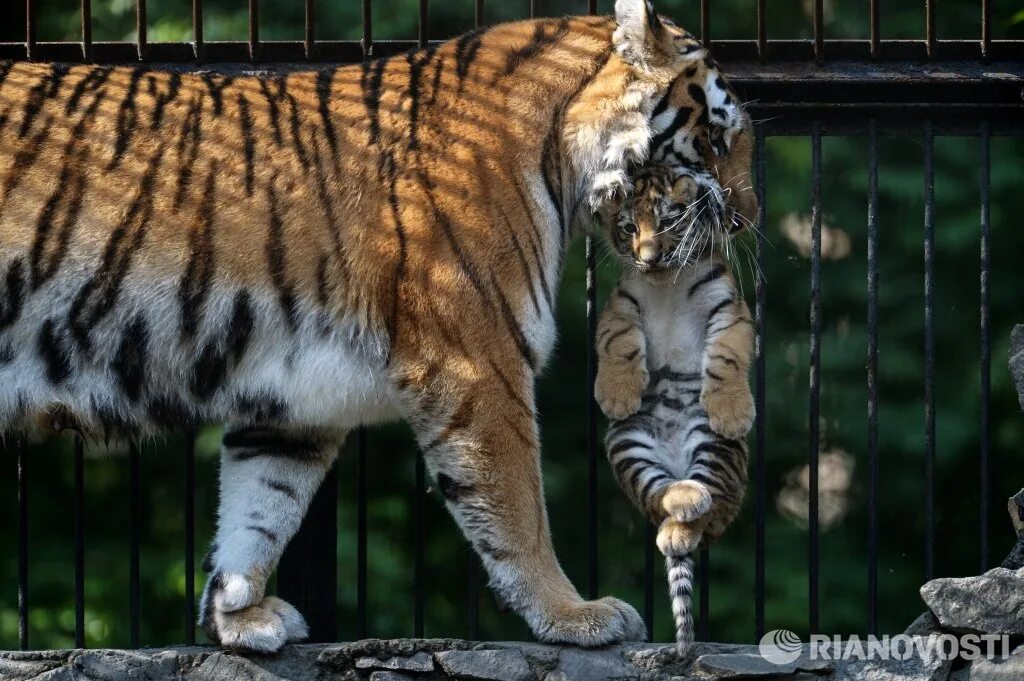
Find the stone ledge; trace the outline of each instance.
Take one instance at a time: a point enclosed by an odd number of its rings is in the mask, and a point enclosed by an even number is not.
[[[719,679],[830,679],[834,681],[945,681],[949,676],[949,663],[916,660],[887,662],[805,662],[774,667],[759,656],[756,647],[721,644],[696,644],[685,658],[678,657],[670,645],[628,644],[593,650],[528,643],[474,643],[456,640],[371,640],[345,644],[288,646],[276,656],[245,655],[208,647],[197,647],[134,651],[86,650],[0,653],[0,681],[124,681],[140,679],[151,681],[436,681],[456,679],[466,681],[711,681]]]

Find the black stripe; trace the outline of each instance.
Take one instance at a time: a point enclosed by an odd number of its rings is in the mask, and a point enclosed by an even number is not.
[[[456,480],[444,473],[440,473],[437,477],[438,486],[445,499],[454,504],[457,504],[466,496],[473,493],[473,487]]]
[[[5,285],[4,295],[0,300],[0,329],[5,329],[17,321],[24,303],[26,288],[24,274],[24,262],[19,258],[15,258],[9,263],[6,275],[4,279]]]
[[[98,90],[109,78],[113,70],[111,66],[96,66],[89,71],[74,87],[71,94],[67,100],[64,113],[66,117],[72,116],[75,112],[81,99],[85,94],[87,89],[94,91]]]
[[[651,476],[640,491],[639,500],[646,503],[646,501],[651,491],[656,484],[671,479],[669,475],[660,472],[655,475]]]
[[[0,87],[1,89],[6,80],[15,63],[13,60],[4,60],[0,62]]]
[[[179,136],[176,147],[178,163],[178,171],[176,183],[176,191],[173,206],[174,210],[178,210],[183,202],[186,190],[190,184],[194,164],[198,157],[201,131],[202,98],[197,95],[193,100],[185,117]]]
[[[699,126],[707,126],[708,122],[708,115],[706,94],[701,86],[695,83],[691,83],[688,87],[688,92],[698,107],[698,120],[697,122]]]
[[[547,33],[547,28],[551,25],[550,21],[537,22],[533,35],[528,43],[522,47],[514,49],[507,55],[503,76],[512,76],[519,67],[559,40],[568,32],[569,22],[567,18],[561,18],[551,33]]]
[[[89,334],[96,324],[114,309],[123,282],[131,266],[134,255],[139,251],[145,239],[148,224],[153,212],[153,186],[165,151],[162,143],[155,151],[144,174],[140,179],[137,191],[117,228],[111,233],[100,266],[82,287],[73,301],[69,317],[69,326],[73,335],[83,348],[90,348]]]
[[[47,116],[45,122],[35,134],[16,151],[11,167],[4,179],[4,185],[0,201],[0,211],[2,211],[11,193],[26,177],[29,171],[45,147],[44,143],[49,140],[51,128],[54,121],[54,116]]]
[[[299,116],[299,107],[297,101],[293,95],[288,94],[288,98],[290,109],[290,131],[296,154],[304,170],[308,170],[310,163],[306,149],[302,139],[301,124]]]
[[[432,46],[418,52],[410,52],[407,56],[407,61],[410,69],[408,90],[410,99],[409,114],[409,141],[408,146],[411,152],[419,149],[418,133],[421,89],[420,84],[423,71],[433,56],[435,48]]]
[[[199,321],[206,300],[209,294],[215,270],[215,261],[213,243],[213,224],[217,167],[215,158],[211,163],[204,189],[202,200],[197,210],[189,235],[189,260],[179,286],[179,296],[182,320],[182,337],[187,340],[193,338],[198,331]]]
[[[167,88],[166,92],[157,92],[155,79],[151,76],[149,81],[150,85],[150,94],[155,98],[155,103],[152,115],[151,129],[156,130],[161,124],[167,104],[171,103],[175,101],[179,93],[181,85],[181,74],[177,72],[171,72],[168,78]]]
[[[56,331],[55,322],[51,319],[47,319],[42,325],[38,340],[39,351],[45,365],[48,380],[55,386],[63,383],[71,375],[71,363],[68,353]]]
[[[541,310],[535,290],[535,280],[526,259],[525,254],[515,234],[514,228],[508,220],[503,214],[514,249],[523,272],[532,304],[537,315],[541,316]],[[543,271],[538,274],[542,277]]]
[[[681,107],[677,112],[671,124],[663,131],[653,138],[650,147],[652,153],[660,149],[662,145],[674,137],[679,130],[688,122],[693,112],[692,107]]]
[[[708,324],[710,324],[715,316],[724,309],[728,307],[735,302],[730,298],[730,299],[725,300],[715,306],[710,312],[708,316]]]
[[[240,125],[243,141],[243,147],[245,166],[245,182],[246,194],[251,197],[254,193],[255,159],[255,141],[253,133],[253,125],[248,100],[244,95],[240,94],[236,97],[239,110]]]
[[[671,92],[671,86],[668,91],[662,97],[656,105],[652,112],[651,117],[652,120],[656,118],[666,111],[669,104]]]
[[[524,360],[533,370],[537,369],[537,360],[532,349],[504,293],[492,272],[491,277],[492,286],[497,294],[504,322]]]
[[[236,365],[240,363],[246,352],[254,329],[255,322],[249,293],[243,290],[236,293],[233,304],[232,318],[228,330],[226,345],[230,359]]]
[[[698,290],[699,290],[704,286],[720,278],[726,273],[726,267],[721,264],[716,264],[707,274],[691,286],[688,292],[688,298],[692,298]]]
[[[213,108],[212,112],[215,117],[219,117],[223,109],[223,100],[222,96],[223,90],[231,85],[234,80],[234,76],[226,76],[204,73],[201,77],[207,88],[213,103]]]
[[[630,294],[619,287],[616,291],[616,295],[626,300],[636,307],[637,311],[641,313],[642,308],[638,300]]]
[[[145,383],[149,333],[144,316],[140,314],[135,317],[123,332],[120,345],[113,360],[111,367],[112,371],[117,378],[120,387],[132,403],[139,401]]]
[[[59,64],[55,63],[50,65],[49,71],[41,77],[38,83],[29,91],[24,109],[23,117],[18,132],[18,137],[23,138],[27,135],[36,117],[41,111],[46,100],[55,96],[64,77],[67,73],[69,68],[67,64]]]
[[[653,447],[638,441],[630,439],[616,441],[610,448],[608,452],[608,457],[613,457],[629,449],[637,448],[647,450],[653,450]]]
[[[225,432],[223,440],[223,448],[230,450],[239,450],[230,452],[234,460],[246,460],[263,456],[283,458],[299,461],[312,461],[320,458],[322,444],[316,440],[298,437],[273,429],[252,427]]]
[[[141,79],[148,69],[140,66],[133,69],[129,80],[129,84],[120,104],[116,122],[117,132],[113,155],[106,168],[108,172],[118,167],[127,151],[129,143],[137,124],[136,97]]]
[[[626,482],[626,476],[630,469],[638,465],[641,472],[652,465],[651,460],[635,457],[626,457],[615,462],[614,467],[617,478],[625,484]],[[630,489],[635,486],[630,485]]]
[[[378,145],[381,131],[379,112],[382,89],[383,74],[386,67],[386,61],[382,59],[364,64],[362,73],[361,84],[364,104],[367,110],[369,124],[370,146]]]
[[[407,241],[405,228],[401,215],[394,156],[390,151],[386,156],[386,176],[389,188],[389,205],[398,245],[398,257],[394,267],[392,278],[392,307],[389,319],[389,339],[391,347],[395,347],[398,337],[399,312],[401,308],[400,289],[405,273],[407,254]]]
[[[192,367],[191,386],[192,395],[201,400],[208,400],[222,387],[228,372],[228,358],[215,340],[208,340],[200,351],[198,358]]]
[[[487,30],[478,28],[463,35],[457,40],[455,53],[456,59],[456,72],[458,80],[460,94],[462,90],[470,68],[476,56],[482,45],[482,39]]]
[[[723,362],[729,365],[738,370],[740,367],[737,361],[731,358],[725,356],[721,354],[715,354],[708,357],[711,359],[715,359]]]
[[[605,352],[608,352],[610,344],[615,340],[634,330],[635,326],[628,326],[620,330],[611,334],[604,343],[604,348]]]
[[[325,135],[331,150],[332,159],[336,164],[338,159],[337,140],[329,106],[331,95],[331,87],[334,74],[334,69],[325,69],[318,73],[316,86],[318,103],[318,110]]]
[[[290,485],[282,481],[261,477],[260,482],[265,486],[288,497],[294,501],[298,501],[298,495],[295,489]]]
[[[293,332],[298,330],[297,307],[298,303],[292,285],[288,282],[286,273],[287,267],[283,232],[284,228],[279,211],[279,207],[275,188],[276,176],[267,184],[269,216],[268,233],[265,250],[270,278],[278,292],[279,302],[288,328]]]
[[[277,535],[268,529],[261,526],[253,525],[249,525],[245,529],[258,533],[272,543],[277,543],[278,539]]]
[[[283,145],[283,137],[280,122],[280,112],[279,105],[285,98],[285,78],[279,75],[269,75],[259,79],[259,85],[268,105],[268,114],[272,129],[275,142],[279,147]],[[271,83],[275,84],[277,89],[276,93],[271,92]]]
[[[488,355],[487,360],[495,374],[503,385],[509,397],[521,407],[528,414],[532,415],[533,410],[522,398],[515,389],[511,382],[504,374],[496,362]]]

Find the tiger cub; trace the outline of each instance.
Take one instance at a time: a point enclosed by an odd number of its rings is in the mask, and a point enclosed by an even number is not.
[[[747,447],[743,439],[754,419],[754,405],[747,378],[752,352],[752,319],[728,266],[715,249],[716,235],[687,221],[705,199],[692,172],[655,165],[640,172],[633,194],[620,206],[611,242],[638,274],[622,278],[600,317],[597,339],[599,365],[595,398],[611,421],[606,440],[607,455],[615,476],[630,500],[659,527],[656,544],[665,556],[679,652],[683,653],[694,637],[690,603],[694,569],[693,551],[718,538],[737,515],[747,482]]]

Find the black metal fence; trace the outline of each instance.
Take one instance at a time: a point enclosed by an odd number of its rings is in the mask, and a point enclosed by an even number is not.
[[[808,621],[811,632],[819,631],[820,613],[818,495],[822,282],[822,139],[829,135],[866,135],[868,142],[867,305],[867,392],[868,630],[878,629],[879,539],[879,454],[878,431],[879,278],[878,197],[880,136],[887,134],[920,135],[924,145],[924,433],[924,575],[935,576],[935,232],[934,147],[936,135],[974,136],[980,148],[980,436],[978,460],[980,567],[990,567],[991,323],[989,304],[991,267],[990,148],[995,136],[1024,134],[1024,42],[992,40],[991,0],[980,1],[982,34],[975,40],[939,40],[935,28],[936,0],[925,0],[926,20],[920,40],[882,40],[879,0],[872,0],[868,8],[870,36],[867,40],[830,40],[825,37],[822,0],[813,0],[811,40],[768,40],[768,0],[756,0],[757,36],[751,41],[713,41],[711,0],[700,0],[700,38],[709,43],[758,123],[754,182],[761,201],[756,258],[763,266],[767,253],[763,234],[771,192],[766,190],[765,139],[774,136],[810,136],[812,158],[810,284],[810,360],[807,450],[809,480]],[[37,42],[35,1],[26,0],[25,42],[0,44],[0,58],[42,61],[225,65],[255,63],[344,63],[390,55],[431,42],[428,0],[418,0],[419,32],[416,41],[374,41],[371,0],[362,0],[362,41],[318,41],[315,1],[305,0],[305,30],[302,42],[263,42],[259,33],[259,0],[250,0],[247,42],[204,42],[203,0],[193,0],[193,43],[152,43],[147,40],[147,0],[136,0],[137,42],[93,42],[90,0],[81,0],[81,42]],[[308,518],[281,561],[277,592],[307,615],[314,640],[331,641],[338,635],[335,611],[337,523],[334,508],[338,490],[336,473],[331,474],[313,503]],[[767,476],[766,353],[768,282],[758,276],[756,290],[756,355],[754,386],[758,415],[752,446],[752,490],[755,524],[755,620],[750,632],[759,637],[765,632]],[[18,505],[17,545],[20,646],[28,649],[28,585],[31,578],[28,483],[34,465],[15,443],[7,446],[16,450]],[[596,407],[589,398],[586,414],[588,563],[586,593],[598,596],[598,476],[603,458]],[[85,647],[84,446],[74,442],[74,600],[76,645]],[[357,433],[357,598],[356,633],[367,636],[367,433]],[[139,448],[129,454],[130,632],[133,647],[140,642],[140,515]],[[186,595],[182,612],[185,643],[195,643],[195,454],[190,445],[185,452],[185,535]],[[418,457],[413,515],[415,526],[412,636],[423,636],[425,548],[423,522],[426,482],[422,457]],[[650,530],[646,541],[644,616],[652,625],[655,597],[662,592]],[[708,638],[710,554],[704,549],[700,559],[699,638]],[[588,238],[586,294],[589,339],[593,339],[596,322],[595,246]],[[473,569],[467,584],[469,637],[478,637],[479,570]],[[589,395],[596,368],[591,341],[586,360],[588,382],[579,388]],[[476,24],[484,22],[484,0],[474,0]],[[597,12],[598,2],[589,0],[578,11]],[[539,12],[536,0],[530,0],[530,15]]]

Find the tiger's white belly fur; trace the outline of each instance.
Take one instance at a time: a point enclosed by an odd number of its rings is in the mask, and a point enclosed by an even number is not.
[[[58,408],[66,409],[85,428],[145,431],[214,422],[261,423],[341,431],[398,418],[397,399],[386,377],[386,339],[349,321],[339,322],[315,306],[294,303],[289,314],[276,295],[213,285],[196,314],[193,333],[186,332],[180,282],[173,280],[155,281],[134,273],[120,292],[116,309],[87,330],[84,343],[74,329],[72,310],[77,295],[89,275],[70,272],[26,295],[17,320],[0,334],[0,428],[18,427],[20,422]]]

